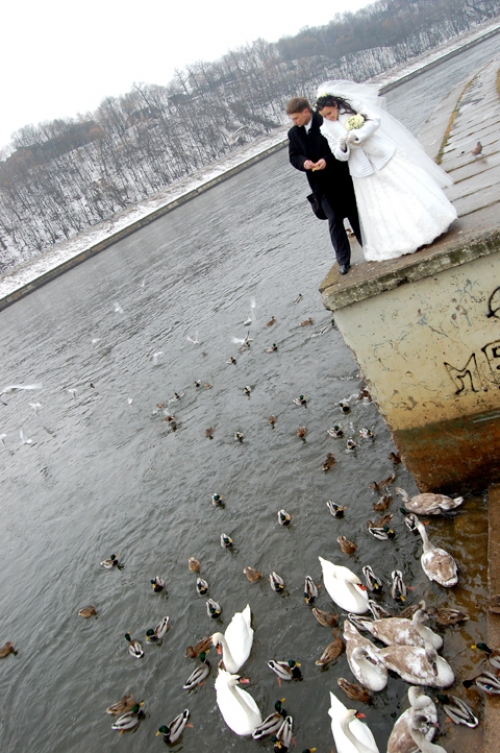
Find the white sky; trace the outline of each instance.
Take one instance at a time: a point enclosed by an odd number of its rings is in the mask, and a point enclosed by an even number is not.
[[[225,0],[146,0],[141,3],[128,0],[5,0],[0,11],[2,38],[0,45],[0,147],[9,143],[11,134],[22,126],[94,111],[105,96],[120,96],[129,90],[134,82],[165,84],[172,78],[175,69],[200,60],[213,61],[228,51],[260,38],[271,42],[296,33],[303,27],[329,23],[337,12],[354,11],[369,4],[370,0],[252,0],[240,2]]]

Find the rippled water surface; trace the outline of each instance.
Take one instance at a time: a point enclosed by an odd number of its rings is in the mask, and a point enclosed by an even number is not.
[[[0,736],[3,751],[35,750],[39,753],[98,750],[159,750],[163,744],[153,733],[187,706],[194,728],[186,729],[177,748],[189,752],[269,748],[269,744],[239,739],[226,727],[215,704],[214,671],[204,686],[189,694],[181,689],[194,664],[183,656],[186,645],[227,625],[233,613],[249,603],[254,616],[255,644],[244,671],[251,681],[250,689],[265,716],[280,696],[294,719],[298,751],[312,745],[325,752],[333,746],[327,714],[329,694],[340,675],[353,680],[344,656],[323,672],[314,663],[331,639],[330,631],[318,625],[301,597],[305,574],[320,582],[319,554],[360,572],[368,562],[387,583],[394,568],[401,568],[413,589],[408,600],[464,607],[475,615],[465,630],[447,630],[444,653],[460,676],[469,676],[478,660],[467,647],[480,637],[486,566],[485,503],[471,498],[454,520],[431,521],[430,538],[445,543],[461,564],[461,586],[450,593],[428,583],[419,565],[421,546],[395,515],[396,540],[377,542],[364,529],[377,496],[367,485],[392,473],[390,436],[374,406],[354,399],[363,383],[353,358],[323,307],[316,287],[333,263],[325,228],[308,213],[303,176],[293,172],[283,151],[182,207],[24,299],[0,314],[1,385],[42,382],[41,390],[4,395],[0,413],[2,494],[0,643],[11,639],[20,653],[1,661]],[[493,53],[491,41],[389,94],[396,116],[406,112],[408,124],[417,129],[443,94]],[[387,690],[377,696],[366,717],[383,751],[393,720],[404,704],[405,683],[391,677]],[[103,710],[126,692],[145,702],[147,717],[136,733],[119,738]],[[129,657],[124,632],[140,638],[167,613],[173,627],[160,647],[147,645],[144,660]],[[198,557],[212,596],[224,606],[220,621],[210,620],[187,567],[188,556]],[[270,658],[301,661],[304,681],[280,688],[265,662]],[[339,421],[354,438],[362,426],[374,429],[375,443],[359,440],[356,452],[347,455],[342,441],[329,439],[325,429]],[[287,581],[284,596],[275,595],[266,580],[251,585],[242,573],[245,564],[259,568],[266,576],[274,569]],[[250,351],[240,354],[230,336],[245,337],[251,297],[256,299]],[[104,571],[98,563],[116,551],[124,562],[123,571]],[[357,542],[358,550],[352,557],[342,554],[335,540],[340,533]],[[325,506],[329,498],[347,507],[344,520],[333,520]],[[166,579],[168,595],[153,593],[148,581],[157,574]],[[414,493],[416,488],[409,474],[399,465],[396,482]],[[78,608],[95,603],[99,618],[85,621],[77,616]],[[289,529],[278,526],[276,512],[283,507],[295,516]],[[218,540],[223,531],[234,538],[234,552],[223,551]],[[338,463],[326,474],[321,468],[327,452],[334,452]],[[210,502],[213,492],[225,495],[226,509],[215,509]],[[337,401],[350,398],[352,414],[342,417]],[[321,588],[317,606],[330,610],[330,599]],[[165,419],[164,409],[176,414],[177,432]],[[293,397],[307,395],[308,408],[294,406]],[[305,443],[295,436],[300,425],[308,427]],[[241,445],[232,438],[237,430],[245,435]],[[273,430],[267,421],[270,413],[278,417]],[[212,389],[195,388],[196,378]],[[392,607],[387,587],[383,602]],[[277,353],[264,352],[275,341]],[[21,445],[20,430],[31,443]],[[185,395],[171,403],[175,390]],[[213,441],[204,431],[214,426]],[[199,345],[187,342],[198,333]],[[238,365],[225,363],[234,354]],[[310,316],[314,324],[300,326]]]

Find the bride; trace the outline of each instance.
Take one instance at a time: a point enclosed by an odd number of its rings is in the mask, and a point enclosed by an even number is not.
[[[444,233],[457,217],[456,211],[443,192],[442,187],[451,185],[452,181],[446,173],[426,155],[422,147],[403,125],[385,111],[385,98],[379,97],[376,86],[340,80],[327,82],[319,87],[316,108],[324,120],[320,130],[327,140],[331,151],[339,161],[347,161],[353,182],[360,221],[364,255],[367,261],[381,261],[412,253]]]

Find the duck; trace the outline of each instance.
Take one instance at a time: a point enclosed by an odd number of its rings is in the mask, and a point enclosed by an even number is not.
[[[415,724],[414,712],[419,715],[419,722],[426,731],[424,733],[427,740],[431,742],[436,733],[436,727],[438,719],[438,715],[435,703],[429,696],[425,695],[423,688],[418,686],[411,686],[408,690],[408,698],[410,702],[410,707],[399,716],[391,732],[387,745],[387,753],[415,753],[415,743],[410,731],[410,727]]]
[[[437,694],[436,697],[439,702],[443,705],[443,709],[454,724],[462,724],[471,728],[477,727],[479,723],[479,719],[475,715],[472,710],[466,702],[454,695],[441,694]]]
[[[196,658],[202,653],[208,651],[213,644],[212,641],[212,637],[211,635],[202,639],[195,644],[195,646],[188,646],[185,653],[186,657],[192,658]]]
[[[380,526],[368,525],[367,528],[368,532],[378,540],[391,540],[395,538],[396,534],[395,530],[387,526]]]
[[[161,644],[162,640],[170,628],[169,620],[169,616],[165,616],[155,628],[148,629],[146,634],[146,638],[147,642]]]
[[[350,700],[357,702],[367,703],[371,703],[372,699],[372,695],[367,689],[356,683],[351,682],[344,678],[338,678],[337,683]]]
[[[388,459],[396,465],[401,464],[402,462],[402,458],[400,453],[398,452],[391,451],[388,456]]]
[[[268,353],[272,353],[277,351],[278,349],[278,345],[275,343],[272,344],[272,345],[266,348],[265,347],[265,352]]]
[[[303,395],[302,394],[292,400],[295,405],[299,406],[307,407],[307,398]]]
[[[392,473],[391,475],[384,479],[379,482],[374,481],[368,484],[368,488],[378,492],[386,486],[391,484],[396,478],[396,474]]]
[[[374,441],[375,437],[373,430],[364,427],[359,430],[359,436],[364,439],[368,439],[369,440]]]
[[[352,438],[348,438],[346,442],[346,452],[353,452],[356,448],[356,443]]]
[[[391,522],[393,517],[393,513],[387,513],[380,517],[375,521],[368,521],[367,526],[382,527],[388,526]]]
[[[262,722],[261,713],[253,697],[238,685],[239,676],[220,669],[215,682],[216,700],[225,722],[229,728],[239,736],[250,736]]]
[[[364,715],[359,715],[354,709],[348,709],[330,690],[330,708],[328,712],[331,719],[331,729],[337,751],[337,753],[380,753],[372,733],[368,726],[362,723],[359,718]]]
[[[243,389],[243,393],[247,396],[249,397],[252,391],[252,390],[251,386],[245,386]]]
[[[143,704],[142,702],[134,705],[131,710],[119,717],[114,723],[111,728],[118,731],[122,734],[127,731],[130,731],[136,728],[145,717],[145,715],[141,708]]]
[[[161,578],[158,576],[154,577],[156,578],[150,580],[150,583],[154,592],[158,593],[164,590],[165,586],[165,581]]]
[[[168,725],[162,725],[156,733],[157,736],[162,735],[163,741],[167,744],[173,744],[178,740],[187,724],[190,714],[189,710],[185,709],[184,711],[177,715],[173,721]]]
[[[283,579],[274,571],[269,575],[269,579],[271,587],[275,592],[279,593],[283,591],[285,587],[285,583]]]
[[[298,438],[302,439],[304,442],[306,441],[307,429],[305,426],[300,426],[297,430],[296,434]]]
[[[116,703],[111,705],[110,707],[106,708],[105,713],[116,716],[122,715],[132,709],[137,703],[134,699],[132,695],[125,695]]]
[[[358,616],[353,616],[352,620],[358,629],[365,630],[369,632],[378,640],[387,645],[423,646],[429,642],[437,651],[443,646],[443,640],[441,636],[434,632],[423,624],[426,620],[425,602],[421,601],[418,608],[411,619],[396,617],[385,618],[372,621]]]
[[[233,436],[235,440],[240,442],[241,443],[243,442],[244,436],[242,432],[237,431]]]
[[[207,613],[209,617],[216,618],[220,616],[222,609],[221,605],[213,600],[209,598],[206,602]]]
[[[269,321],[267,322],[266,326],[269,327],[273,326],[274,325],[276,321],[276,317],[273,315]]]
[[[335,425],[331,428],[327,428],[327,434],[332,438],[343,438],[344,436],[344,432],[341,426],[339,425]]]
[[[192,572],[200,572],[201,565],[200,564],[199,560],[198,560],[194,557],[190,557],[188,560],[188,569]]]
[[[407,511],[424,516],[434,516],[439,515],[454,509],[461,505],[464,501],[464,497],[461,496],[454,498],[441,494],[429,493],[422,493],[410,498],[409,494],[403,489],[398,487],[394,490],[398,495],[402,497],[404,507]]]
[[[318,595],[318,589],[311,576],[307,575],[305,578],[304,589],[304,598],[307,605],[311,605],[316,599]]]
[[[229,549],[233,547],[234,543],[231,537],[224,533],[222,533],[220,539],[221,547],[224,548]]]
[[[275,423],[276,425],[277,417],[273,414],[268,418],[268,422],[273,429],[274,429]]]
[[[340,518],[344,517],[345,510],[346,508],[341,506],[330,500],[325,503],[326,504],[330,512],[333,517]]]
[[[345,650],[345,646],[339,634],[334,641],[331,642],[325,649],[318,660],[315,663],[317,666],[324,667],[339,657]]]
[[[262,573],[256,569],[250,566],[246,566],[243,571],[249,581],[253,583],[259,581],[262,577]]]
[[[295,679],[299,680],[302,679],[300,664],[294,660],[283,661],[269,660],[267,663],[268,667],[277,674],[279,680],[290,681]]]
[[[338,404],[342,412],[346,415],[350,413],[351,409],[348,401],[344,400],[341,400]]]
[[[109,559],[106,559],[100,562],[100,566],[104,568],[109,570],[114,568],[121,569],[123,567],[118,559],[118,554],[112,554]]]
[[[356,628],[349,620],[345,620],[344,625],[344,639],[346,643],[346,653],[349,666],[356,679],[365,687],[372,691],[377,692],[382,690],[386,687],[388,678],[388,672],[380,656],[379,651],[370,641],[360,634]]]
[[[424,525],[419,521],[416,522],[417,529],[422,539],[423,547],[421,558],[422,569],[430,581],[434,581],[440,585],[446,587],[452,587],[458,583],[457,566],[455,560],[447,551],[432,544],[429,539]]]
[[[232,356],[231,356],[226,360],[226,364],[232,365],[236,365],[237,363],[236,359]]]
[[[348,612],[352,612],[356,614],[362,614],[368,610],[368,597],[366,588],[352,571],[345,567],[337,565],[319,556],[319,559],[323,573],[323,579],[326,590],[334,602],[342,609]]]
[[[337,625],[338,621],[338,615],[332,613],[328,613],[318,608],[313,608],[311,611],[314,616],[320,625],[324,627],[333,627]]]
[[[285,511],[286,510],[282,509],[277,512],[278,521],[281,526],[286,526],[290,525],[293,516]]]
[[[335,465],[336,461],[335,457],[332,453],[328,453],[322,467],[324,472],[328,471]]]
[[[207,594],[209,587],[209,586],[208,582],[200,577],[198,577],[196,581],[196,588],[197,594],[201,596]]]
[[[211,666],[206,657],[206,653],[202,652],[199,657],[201,663],[197,667],[190,675],[183,686],[183,689],[190,690],[196,687],[202,683],[210,673]]]
[[[312,317],[307,318],[309,319],[303,320],[300,324],[300,326],[303,327],[311,325],[315,322],[314,321]]]
[[[286,716],[276,734],[272,737],[274,745],[273,748],[274,753],[286,753],[288,750],[292,742],[293,732],[293,718],[290,716]]]
[[[430,618],[434,620],[438,624],[443,626],[459,624],[460,623],[469,620],[469,616],[464,612],[460,610],[452,608],[436,607],[432,606],[427,608],[427,612]]]
[[[350,541],[346,536],[342,535],[337,537],[337,542],[341,549],[344,554],[351,555],[355,553],[357,549],[356,543]]]
[[[440,657],[430,643],[426,643],[424,647],[416,646],[403,646],[394,644],[378,650],[387,668],[397,673],[405,681],[415,685],[427,685],[431,687],[448,687],[453,684],[455,678],[453,671],[444,658]]]
[[[91,605],[88,606],[83,608],[81,608],[78,612],[78,616],[87,619],[93,616],[97,616],[97,611],[95,607]],[[2,659],[1,654],[2,649],[0,649],[0,659],[1,657]]]
[[[403,574],[401,570],[396,570],[391,572],[391,586],[390,590],[391,596],[394,600],[402,604],[406,601],[407,588],[405,582],[404,584]]]
[[[213,493],[211,499],[212,497],[212,504],[216,507],[224,507],[224,497],[217,493]]]
[[[276,701],[274,705],[275,711],[271,714],[256,728],[252,734],[252,739],[259,740],[267,736],[274,735],[280,728],[287,715],[287,713],[282,705],[286,699],[283,698]]]
[[[369,599],[368,603],[368,607],[372,615],[375,620],[379,619],[388,618],[394,616],[386,609],[381,605],[376,602],[372,599]]]
[[[463,681],[462,685],[468,689],[474,684],[481,690],[490,695],[495,695],[500,694],[500,678],[492,673],[484,671],[474,678]]]
[[[491,649],[486,643],[482,642],[478,642],[470,647],[473,649],[478,649],[484,651],[487,655],[488,660],[493,667],[500,670],[500,649]]]
[[[145,655],[140,641],[136,640],[132,640],[130,634],[126,632],[125,637],[126,641],[127,639],[129,653],[132,657],[137,658],[141,658]]]
[[[362,571],[365,577],[366,585],[369,591],[377,593],[381,593],[383,586],[382,581],[375,574],[371,566],[367,565],[362,568]]]
[[[217,632],[212,635],[212,644],[222,653],[224,666],[226,670],[232,674],[236,674],[241,667],[245,664],[250,654],[253,642],[253,638],[254,632],[251,626],[251,610],[248,603],[244,610],[234,614],[224,634]]]
[[[373,503],[373,510],[376,512],[383,512],[388,509],[389,506],[392,501],[392,495],[386,494],[379,498],[378,502]]]

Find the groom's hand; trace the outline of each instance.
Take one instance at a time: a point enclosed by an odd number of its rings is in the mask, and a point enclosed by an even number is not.
[[[305,160],[303,164],[303,168],[306,170],[314,170],[315,164],[310,160]]]
[[[322,170],[326,168],[326,163],[325,159],[322,158],[315,163],[314,163],[312,167],[312,171]]]

